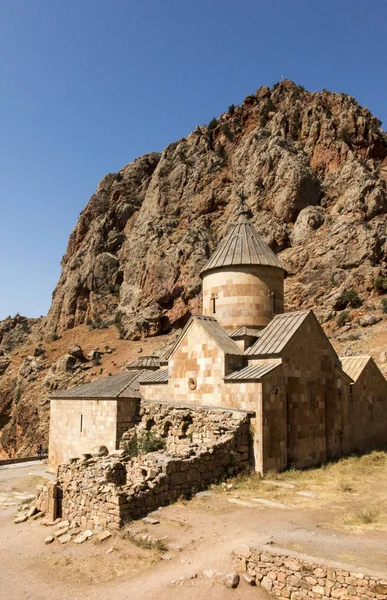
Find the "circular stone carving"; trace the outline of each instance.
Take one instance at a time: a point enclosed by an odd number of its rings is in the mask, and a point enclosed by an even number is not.
[[[195,390],[197,386],[197,382],[196,378],[189,378],[188,383],[189,389],[191,390]]]

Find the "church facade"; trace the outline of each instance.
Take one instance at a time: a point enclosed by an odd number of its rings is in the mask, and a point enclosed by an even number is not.
[[[51,398],[49,462],[53,465],[89,451],[95,445],[106,445],[111,452],[118,448],[122,432],[134,423],[138,404],[145,401],[246,411],[250,414],[255,469],[262,473],[289,467],[302,468],[320,464],[347,454],[385,446],[387,442],[387,382],[370,356],[339,358],[312,311],[284,313],[284,279],[286,272],[279,259],[253,228],[246,213],[242,211],[236,223],[221,243],[201,273],[203,281],[203,314],[192,316],[167,356],[140,359],[121,374],[54,394]]]

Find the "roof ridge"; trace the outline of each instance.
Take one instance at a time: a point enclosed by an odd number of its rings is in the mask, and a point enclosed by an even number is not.
[[[260,265],[274,267],[286,271],[280,260],[275,253],[266,242],[249,222],[234,224],[230,230],[224,237],[202,270],[201,275],[210,270],[235,265]]]

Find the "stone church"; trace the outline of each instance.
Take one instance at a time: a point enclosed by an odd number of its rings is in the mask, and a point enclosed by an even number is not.
[[[339,358],[312,311],[284,313],[284,266],[250,223],[246,212],[242,208],[238,219],[202,271],[203,289],[203,315],[192,315],[172,349],[163,357],[144,357],[133,363],[122,373],[51,395],[49,460],[51,467],[88,452],[97,445],[105,445],[111,452],[118,448],[123,433],[134,424],[139,404],[146,402],[168,403],[186,407],[224,408],[249,413],[251,423],[254,467],[257,471],[282,470],[288,467],[305,468],[354,452],[360,452],[383,446],[387,443],[387,382],[370,355]]]

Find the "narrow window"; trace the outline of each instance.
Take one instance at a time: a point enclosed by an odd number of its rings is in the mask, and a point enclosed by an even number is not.
[[[82,434],[83,428],[83,414],[81,414],[80,417],[80,431]]]
[[[216,298],[214,297],[212,298],[213,308],[213,314],[217,313],[216,312]]]

